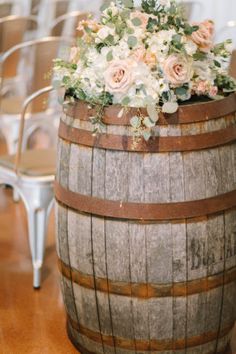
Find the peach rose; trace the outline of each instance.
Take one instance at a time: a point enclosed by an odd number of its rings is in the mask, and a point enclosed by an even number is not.
[[[214,23],[212,21],[208,20],[205,21],[201,23],[195,23],[193,24],[199,26],[199,29],[196,31],[192,33],[191,37],[195,44],[197,44],[200,50],[203,52],[207,53],[213,46],[214,25]]]
[[[105,72],[104,76],[105,80],[105,87],[106,91],[113,93],[126,93],[132,84],[133,80],[133,77],[130,63],[124,60],[118,60],[111,62],[111,63],[108,68]]]
[[[168,57],[164,63],[163,67],[163,71],[168,81],[175,87],[181,86],[185,83],[189,82],[192,77],[193,73],[190,63],[188,62],[186,58],[178,54],[173,54]]]
[[[148,23],[149,17],[151,17],[147,14],[137,10],[131,13],[131,20],[135,18],[138,18],[141,22],[141,23],[140,27],[144,29],[146,29],[146,27]]]
[[[132,55],[131,55],[134,60],[139,62],[140,61],[144,61],[145,52],[145,48],[143,47],[139,47],[133,51]]]
[[[155,54],[150,52],[147,52],[145,53],[144,62],[151,68],[155,67],[157,63],[157,59]]]
[[[97,33],[101,27],[96,21],[92,20],[81,20],[78,24],[77,30],[82,32],[85,33],[86,33],[86,29],[88,29],[92,31],[93,32]]]

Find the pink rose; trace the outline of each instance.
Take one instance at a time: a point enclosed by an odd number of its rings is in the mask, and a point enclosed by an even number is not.
[[[126,93],[130,87],[133,81],[133,77],[130,63],[124,60],[118,60],[111,62],[111,63],[108,68],[105,72],[104,76],[105,80],[105,90],[111,93]]]
[[[193,73],[190,63],[188,62],[186,58],[178,54],[172,54],[172,55],[168,57],[164,63],[163,68],[164,73],[167,80],[175,87],[181,86],[185,83],[187,83],[191,80]]]
[[[193,24],[199,26],[199,29],[196,31],[192,33],[191,37],[193,41],[197,44],[200,50],[207,53],[213,46],[214,25],[214,23],[212,21],[208,20],[205,21],[201,23],[195,23]]]
[[[209,86],[207,81],[200,81],[197,83],[196,90],[196,91],[198,95],[202,95],[207,93],[208,87]]]
[[[218,87],[217,86],[213,86],[210,88],[209,95],[213,97],[217,95],[218,91]]]
[[[146,27],[148,23],[149,17],[151,17],[147,14],[137,10],[131,13],[131,20],[135,19],[133,18],[138,18],[141,22],[141,23],[140,27],[144,29],[146,29]]]
[[[86,33],[86,29],[88,29],[92,31],[93,32],[97,33],[100,28],[101,28],[101,24],[100,26],[96,21],[92,20],[91,20],[85,19],[87,20],[81,20],[78,24],[77,30],[80,31],[81,31],[85,34]]]
[[[134,60],[138,62],[140,61],[144,61],[145,52],[145,48],[143,47],[139,47],[133,51],[132,55],[131,55]]]

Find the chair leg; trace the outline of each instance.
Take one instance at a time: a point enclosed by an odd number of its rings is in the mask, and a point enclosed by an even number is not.
[[[46,232],[47,226],[47,211],[43,209],[39,210],[30,210],[28,213],[28,218],[29,238],[32,257],[33,269],[33,286],[35,289],[40,288],[41,280],[41,270],[42,266],[45,247]]]
[[[15,154],[17,149],[18,135],[18,126],[15,124],[11,132],[9,132],[9,129],[7,129],[3,131],[6,141],[8,153],[11,155]],[[20,200],[20,196],[16,189],[14,187],[13,189],[13,201],[15,202],[19,202]],[[16,128],[17,126],[17,130]]]
[[[48,220],[50,212],[53,202],[53,189],[51,185],[50,187],[46,188],[39,189],[33,196],[33,190],[31,195],[24,190],[23,199],[26,205],[28,221],[28,227],[30,248],[31,252],[33,269],[33,286],[35,289],[39,289],[41,284],[41,271],[43,263],[46,236],[47,232]],[[37,203],[34,202],[38,199]],[[30,190],[26,191],[30,193]],[[28,198],[25,198],[27,194]]]

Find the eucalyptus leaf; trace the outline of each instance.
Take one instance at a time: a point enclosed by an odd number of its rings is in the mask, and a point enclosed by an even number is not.
[[[123,3],[126,8],[128,8],[132,9],[134,7],[134,3],[133,0],[122,0]]]
[[[147,107],[147,111],[149,116],[153,122],[157,122],[158,120],[158,113],[156,109],[156,106],[154,105],[148,105]]]
[[[107,54],[106,58],[108,62],[113,60],[113,55],[112,51],[109,51]]]
[[[176,112],[178,109],[178,103],[176,102],[168,102],[164,103],[164,104],[162,108],[162,112],[165,113],[171,114]]]
[[[134,36],[129,36],[128,39],[127,44],[128,42],[129,47],[132,48],[136,46],[137,42],[138,42],[136,37]]]
[[[137,17],[135,18],[133,18],[132,21],[133,25],[136,26],[140,26],[142,24],[141,20]]]
[[[131,126],[136,129],[140,127],[141,123],[141,118],[137,116],[135,116],[131,118],[130,121]]]
[[[145,117],[143,121],[143,123],[147,128],[151,128],[155,126],[155,122],[152,121],[149,117]]]
[[[147,141],[149,140],[151,136],[151,132],[149,131],[144,131],[142,134],[142,135],[146,142]]]
[[[130,98],[129,97],[125,97],[122,101],[122,105],[125,106],[127,106],[130,102]]]

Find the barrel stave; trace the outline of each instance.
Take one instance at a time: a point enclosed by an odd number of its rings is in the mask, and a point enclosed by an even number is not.
[[[76,323],[70,331],[76,342],[92,353],[125,354],[145,354],[150,353],[177,354],[215,354],[225,349],[228,342],[235,316],[235,299],[236,285],[230,272],[236,265],[236,210],[227,210],[214,215],[205,215],[198,219],[154,221],[140,220],[121,220],[86,214],[66,208],[58,204],[58,232],[60,236],[58,247],[59,256],[68,268],[62,277],[62,289],[69,318]],[[202,150],[143,153],[133,151],[126,151],[127,143],[125,136],[132,134],[131,127],[107,125],[107,134],[123,134],[123,151],[110,150],[99,147],[99,135],[94,147],[71,143],[59,138],[57,177],[59,183],[73,192],[98,198],[119,201],[121,206],[123,202],[152,203],[169,203],[205,199],[235,190],[236,186],[236,144],[231,143],[226,145]],[[225,116],[188,124],[176,124],[162,125],[156,129],[156,134],[162,137],[190,136],[217,131],[235,125],[236,120],[234,112]],[[77,119],[65,115],[61,119],[69,126],[91,131],[92,127],[89,121]]]

